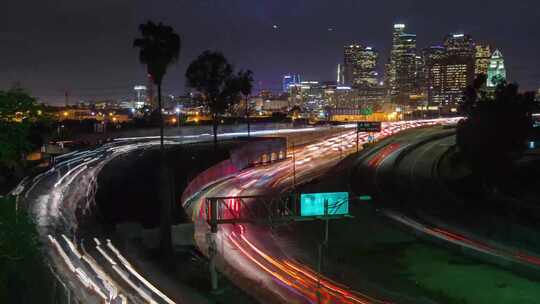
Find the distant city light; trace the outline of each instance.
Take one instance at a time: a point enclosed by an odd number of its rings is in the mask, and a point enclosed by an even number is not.
[[[455,34],[454,33],[453,38],[459,38],[464,37],[464,34]]]
[[[272,29],[278,29],[278,25],[274,24],[272,27],[274,28]]]
[[[394,28],[397,29],[403,29],[405,28],[405,24],[394,24]]]

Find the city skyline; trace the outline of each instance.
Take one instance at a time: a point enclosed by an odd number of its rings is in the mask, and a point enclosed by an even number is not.
[[[538,17],[537,3],[530,1],[515,4],[514,9],[507,11],[495,1],[474,4],[457,1],[447,7],[426,3],[414,3],[407,1],[389,6],[382,3],[369,5],[343,1],[330,6],[322,1],[315,1],[306,6],[297,1],[286,4],[282,1],[258,4],[237,0],[227,4],[205,1],[194,4],[166,2],[154,6],[138,1],[135,5],[125,0],[112,2],[96,2],[85,5],[60,2],[57,7],[36,3],[34,12],[29,12],[29,22],[23,25],[14,21],[25,12],[25,3],[9,3],[12,14],[0,22],[4,30],[0,35],[3,45],[0,50],[3,72],[0,76],[0,85],[5,88],[18,81],[35,95],[48,102],[64,103],[65,90],[69,91],[73,102],[82,99],[116,98],[132,93],[133,85],[144,84],[144,68],[138,63],[136,53],[131,44],[136,32],[138,23],[150,19],[171,24],[183,38],[183,48],[178,65],[173,66],[164,83],[165,92],[178,95],[184,92],[184,75],[186,65],[203,49],[219,49],[239,68],[249,68],[255,72],[256,87],[279,91],[282,76],[292,70],[301,74],[303,78],[323,81],[335,79],[336,65],[342,62],[343,45],[357,42],[374,47],[379,53],[377,71],[381,74],[390,54],[392,25],[396,23],[406,23],[409,32],[417,34],[418,49],[440,44],[448,33],[468,33],[478,42],[490,44],[503,52],[510,81],[518,82],[524,90],[537,90],[540,85],[540,76],[535,68],[540,62],[536,55],[540,43],[530,39],[538,29],[525,22]],[[478,10],[470,8],[484,5],[485,16],[478,14]],[[507,18],[491,18],[504,12]],[[227,24],[217,29],[215,24]]]

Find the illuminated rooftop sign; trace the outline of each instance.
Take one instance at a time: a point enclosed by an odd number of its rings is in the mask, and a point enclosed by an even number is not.
[[[335,193],[323,193],[301,194],[301,201],[300,210],[301,216],[324,216],[345,215],[349,215],[349,199],[348,192],[337,192]]]
[[[394,28],[397,29],[403,29],[405,28],[405,24],[394,24]]]

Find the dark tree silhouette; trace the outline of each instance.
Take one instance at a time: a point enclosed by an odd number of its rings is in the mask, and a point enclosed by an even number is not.
[[[250,116],[249,99],[249,95],[251,94],[253,87],[253,73],[250,69],[245,71],[239,71],[236,77],[239,83],[239,88],[240,92],[244,97],[246,105],[246,116],[247,128],[248,138],[250,135]]]
[[[467,119],[458,125],[457,136],[457,145],[461,153],[472,169],[475,174],[483,180],[484,185],[502,183],[508,176],[514,160],[526,149],[525,141],[532,129],[531,111],[535,95],[531,92],[522,94],[518,92],[518,85],[501,83],[496,89],[492,98],[486,93],[480,93],[478,89],[472,87],[467,90],[464,97],[467,111]]]
[[[221,52],[205,51],[194,60],[189,66],[186,72],[186,77],[188,82],[188,86],[195,89],[201,93],[204,101],[211,113],[212,118],[214,141],[214,148],[217,149],[217,133],[220,119],[222,114],[232,105],[236,103],[240,100],[240,93],[249,91],[243,82],[250,82],[252,79],[242,80],[240,79],[250,75],[251,73],[245,72],[241,72],[237,75],[234,74],[232,65],[227,60]]]
[[[487,77],[485,74],[479,74],[475,79],[472,85],[470,85],[464,90],[463,103],[461,106],[461,112],[465,114],[470,114],[473,108],[477,104],[478,99],[487,97],[485,90],[482,90],[486,83]]]
[[[164,124],[162,112],[162,81],[169,66],[178,60],[181,47],[181,40],[179,36],[172,27],[161,24],[163,23],[156,24],[150,21],[145,24],[142,24],[138,27],[143,37],[135,39],[133,45],[140,49],[139,56],[140,63],[147,65],[147,71],[156,85],[158,90],[158,111],[160,130],[161,170],[161,181],[163,186],[161,190],[161,236],[160,245],[164,253],[171,252],[172,248],[171,231],[171,206],[174,195],[170,184],[171,178],[166,162],[164,143]]]
[[[162,94],[161,90],[163,77],[165,76],[167,69],[170,65],[178,60],[181,47],[181,40],[179,36],[172,27],[161,24],[163,23],[156,24],[149,20],[146,24],[142,24],[138,27],[143,37],[134,39],[134,47],[140,48],[139,57],[140,63],[147,65],[147,71],[158,88],[158,111],[160,118],[160,140],[162,150],[163,148],[163,129],[164,123],[162,117]]]

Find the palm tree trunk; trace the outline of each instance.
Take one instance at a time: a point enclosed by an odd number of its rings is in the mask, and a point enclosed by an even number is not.
[[[160,126],[160,148],[162,155],[164,152],[164,122],[162,112],[162,96],[161,87],[161,83],[160,81],[157,85],[158,91],[158,111]]]
[[[247,128],[247,134],[249,138],[250,136],[250,117],[249,102],[249,98],[250,97],[246,96],[246,110]]]
[[[213,114],[212,120],[213,122],[213,126],[214,144],[214,150],[217,151],[218,143],[217,139],[218,125],[218,116],[217,114]]]
[[[164,145],[164,122],[162,112],[162,103],[161,82],[157,84],[158,92],[158,106],[160,126],[160,157],[161,161],[160,170],[160,184],[161,186],[159,190],[161,203],[160,213],[161,217],[160,224],[160,245],[162,253],[166,255],[172,252],[171,218],[171,202],[172,198],[171,191],[171,178],[167,162],[166,152]]]

